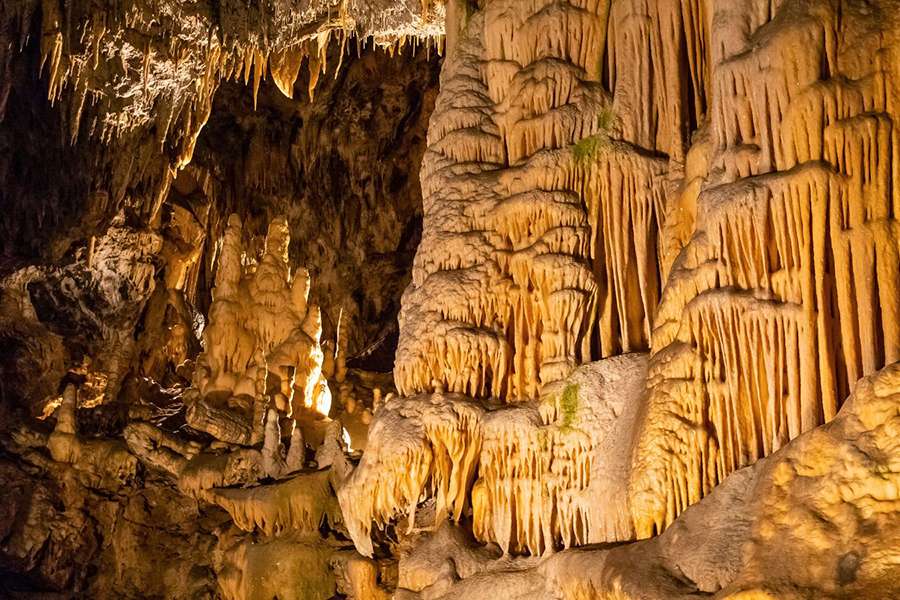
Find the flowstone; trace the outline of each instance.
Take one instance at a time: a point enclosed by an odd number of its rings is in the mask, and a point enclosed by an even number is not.
[[[641,403],[648,356],[632,353],[585,365],[547,393],[542,400],[509,406],[486,406],[457,394],[441,393],[389,400],[376,412],[362,460],[338,492],[348,531],[362,554],[372,555],[372,525],[385,526],[398,516],[407,516],[412,529],[418,504],[425,498],[435,499],[434,526],[439,526],[448,516],[457,522],[471,518],[474,537],[484,542],[497,542],[502,552],[543,554],[556,548],[608,541],[623,541],[633,538],[627,494],[631,444]]]

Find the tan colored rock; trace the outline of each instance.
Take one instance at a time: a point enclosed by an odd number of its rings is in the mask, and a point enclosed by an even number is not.
[[[122,159],[96,161],[83,223],[51,239],[47,259],[71,265],[12,269],[0,296],[0,333],[35,376],[9,387],[44,418],[58,405],[55,427],[16,426],[3,433],[2,481],[26,480],[1,501],[2,567],[61,591],[80,568],[105,566],[86,593],[100,596],[127,580],[127,596],[149,579],[135,542],[154,514],[168,530],[150,545],[158,554],[172,535],[197,537],[146,593],[245,599],[296,598],[610,600],[893,598],[900,596],[898,416],[900,412],[900,230],[896,222],[898,7],[894,0],[527,0],[269,3],[265,8],[183,3],[137,3],[125,14],[68,2],[42,3],[39,51],[52,100],[64,99],[69,138],[76,139],[89,96],[90,129],[103,140],[153,131]],[[424,229],[400,316],[394,385],[351,364],[389,338],[391,327],[355,323],[362,308],[335,301],[324,316],[310,299],[310,273],[290,270],[288,219],[271,220],[262,253],[237,216],[216,231],[231,196],[212,193],[216,176],[277,196],[294,176],[313,186],[299,154],[318,155],[323,137],[362,137],[367,131],[315,127],[268,163],[266,133],[254,133],[237,175],[199,171],[174,182],[176,194],[201,194],[211,220],[200,229],[187,209],[173,212],[170,232],[156,235],[174,173],[187,166],[221,80],[240,77],[252,90],[254,110],[265,76],[290,98],[299,77],[311,100],[338,45],[342,57],[350,33],[388,47],[408,36],[435,41],[444,14],[448,49],[422,173]],[[205,243],[218,260],[209,319],[189,390],[179,381],[193,363],[187,287]],[[386,203],[367,230],[335,225],[335,236],[301,236],[327,262],[365,263],[344,239],[401,220]],[[17,0],[0,10],[0,119],[10,90],[8,53],[37,3]],[[154,384],[167,409],[113,411],[122,380],[130,372]],[[416,229],[388,226],[378,250],[400,256]],[[297,222],[304,212],[288,198],[248,211],[268,218],[286,204]],[[78,404],[91,409],[94,426],[75,425]],[[341,286],[334,265],[318,301]],[[424,101],[400,84],[401,109]],[[82,350],[85,331],[100,331],[103,343]],[[323,325],[337,330],[336,344],[321,342]],[[129,311],[96,311],[107,299]],[[82,383],[57,395],[62,377]],[[178,514],[159,516],[150,506],[172,506]],[[165,423],[135,422],[168,411]],[[341,193],[335,211],[355,210]],[[367,346],[350,357],[348,338]]]
[[[251,532],[257,529],[270,536],[276,536],[286,531],[296,531],[315,534],[326,519],[333,525],[340,523],[340,515],[331,485],[332,471],[325,470],[300,475],[277,483],[245,488],[214,488],[205,492],[204,497],[225,509],[231,516],[237,526],[245,531]]]
[[[612,358],[582,367],[540,401],[484,409],[473,401],[450,393],[389,400],[375,415],[362,461],[338,492],[348,529],[361,554],[372,554],[371,535],[373,524],[383,526],[396,517],[408,516],[411,531],[417,504],[427,497],[435,500],[435,527],[448,516],[457,521],[471,513],[474,536],[484,542],[495,542],[504,552],[540,554],[552,552],[556,548],[599,542],[630,540],[633,535],[627,490],[631,449],[643,393],[647,356],[635,354]]]
[[[799,435],[833,418],[855,381],[900,358],[896,304],[900,282],[895,269],[900,241],[893,212],[891,149],[895,91],[883,78],[896,68],[895,38],[869,9],[844,11],[841,2],[732,3],[711,2],[705,9],[714,26],[693,42],[708,45],[707,118],[703,133],[690,152],[681,189],[679,224],[672,224],[673,247],[684,246],[671,266],[654,325],[649,407],[637,453],[632,484],[636,526],[641,537],[662,530],[681,511],[710,492],[729,473],[774,452]],[[691,238],[683,235],[693,220]]]
[[[541,388],[565,378],[578,364],[631,349],[650,349],[649,398],[636,446],[629,502],[638,536],[657,533],[733,471],[772,453],[795,437],[833,418],[852,383],[896,358],[896,236],[889,189],[892,94],[883,74],[891,70],[893,41],[849,43],[848,39],[875,40],[882,27],[867,8],[843,17],[841,2],[690,2],[508,3],[496,0],[469,15],[446,62],[423,171],[425,230],[401,316],[401,337],[395,376],[401,395],[442,390],[517,403],[538,397]],[[885,51],[876,66],[870,56]]]
[[[89,482],[95,486],[117,486],[127,482],[136,475],[138,462],[121,442],[114,440],[98,440],[82,439],[78,434],[76,419],[76,409],[78,401],[78,393],[74,385],[67,385],[63,395],[63,400],[56,413],[57,422],[54,430],[47,439],[47,448],[54,461],[70,465]]]
[[[821,598],[893,598],[898,588],[896,555],[898,469],[884,458],[894,453],[900,403],[900,365],[895,363],[861,382],[834,420],[799,437],[771,456],[732,474],[706,498],[683,512],[664,533],[652,539],[613,547],[592,547],[564,550],[536,564],[520,561],[513,563],[478,550],[462,535],[443,530],[424,540],[400,563],[401,585],[411,592],[400,597],[425,599],[489,598],[499,593],[499,585],[505,585],[507,597],[536,599],[563,598],[567,600],[683,600],[710,597],[735,600]]]
[[[656,241],[665,213],[665,161],[649,156],[621,138],[617,98],[609,95],[600,80],[607,11],[607,2],[547,4],[494,1],[470,17],[442,73],[442,92],[432,117],[422,179],[426,220],[410,286],[405,294],[395,378],[402,395],[434,390],[437,381],[448,391],[515,402],[536,398],[542,386],[565,378],[578,364],[619,353],[647,349],[659,292]]]
[[[229,443],[250,444],[263,439],[264,419],[270,401],[280,414],[289,417],[302,408],[317,410],[326,416],[330,407],[330,392],[321,372],[324,357],[319,342],[321,326],[318,306],[308,306],[309,274],[302,270],[292,275],[288,261],[289,234],[285,220],[273,220],[266,238],[266,248],[260,263],[254,267],[245,266],[241,240],[242,227],[238,216],[232,215],[224,236],[210,311],[210,322],[203,335],[204,350],[198,358],[193,385],[196,397],[188,409],[187,418],[190,425]]]
[[[221,558],[217,567],[217,576],[223,597],[229,600],[267,600],[274,598],[289,600],[326,600],[334,595],[335,582],[329,571],[328,562],[334,550],[312,537],[290,536],[264,540],[260,543],[254,542],[252,538],[234,533],[219,541]]]

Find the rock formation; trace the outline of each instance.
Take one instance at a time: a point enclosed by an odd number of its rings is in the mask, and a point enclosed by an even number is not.
[[[0,8],[0,400],[0,597],[436,600],[496,598],[590,600],[900,598],[898,478],[900,394],[900,234],[895,215],[900,4],[894,0],[330,0],[253,3],[165,0],[126,3],[13,0]]]
[[[204,350],[197,358],[193,384],[188,393],[193,397],[186,414],[188,424],[225,442],[246,444],[261,441],[264,419],[270,404],[282,415],[290,417],[303,406],[327,416],[331,403],[331,393],[322,375],[323,352],[320,346],[321,319],[318,307],[308,303],[310,279],[305,269],[291,274],[288,258],[289,232],[285,219],[278,219],[270,223],[262,259],[250,269],[242,265],[241,221],[233,214],[225,232],[219,257],[209,322],[203,334]]]
[[[563,551],[540,563],[480,555],[460,534],[445,526],[432,540],[420,545],[407,561],[402,598],[469,598],[501,593],[517,598],[666,598],[675,600],[709,597],[736,599],[766,598],[890,598],[897,594],[896,552],[887,536],[896,530],[897,472],[880,459],[896,445],[893,429],[897,416],[896,364],[858,383],[853,394],[833,421],[802,436],[769,457],[731,475],[706,498],[685,511],[661,536],[635,543],[605,548],[593,547]],[[450,569],[442,569],[442,561],[448,561]]]
[[[629,354],[586,365],[540,401],[486,409],[462,395],[441,393],[389,400],[376,415],[361,462],[339,493],[348,529],[361,553],[371,555],[371,522],[385,522],[406,513],[412,525],[420,497],[435,497],[435,527],[449,515],[457,521],[470,511],[475,538],[497,543],[503,552],[544,554],[558,545],[569,546],[631,539],[634,530],[628,517],[627,482],[630,449],[647,364],[646,355]],[[596,497],[607,499],[597,504]]]
[[[880,26],[866,10],[843,10],[838,2],[815,6],[785,6],[759,27],[758,41],[724,29],[711,31],[714,63],[706,156],[709,182],[701,186],[695,202],[694,233],[674,265],[655,326],[653,380],[648,420],[637,455],[634,483],[640,531],[645,535],[662,527],[732,471],[773,452],[804,431],[831,420],[855,381],[896,360],[894,308],[897,276],[884,270],[897,245],[891,207],[890,170],[877,147],[890,137],[891,94],[881,79],[891,70],[887,49],[883,67],[869,59],[881,49],[838,41],[846,37],[869,39]],[[723,19],[752,24],[756,14],[722,8]],[[742,51],[750,43],[757,45],[753,54]],[[658,481],[670,481],[660,495]],[[684,418],[677,426],[670,417]]]

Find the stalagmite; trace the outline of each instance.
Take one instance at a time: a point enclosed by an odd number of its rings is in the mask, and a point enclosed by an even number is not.
[[[195,398],[186,415],[190,425],[231,443],[250,444],[263,439],[263,416],[267,414],[269,397],[280,415],[290,417],[302,407],[325,410],[331,394],[320,374],[324,357],[319,344],[321,326],[318,307],[308,304],[309,274],[301,270],[292,277],[287,258],[289,235],[286,222],[281,219],[273,221],[267,234],[265,253],[253,271],[242,266],[242,225],[237,215],[230,217],[222,244],[209,326],[204,331],[204,352],[198,357],[193,387]]]
[[[76,411],[78,400],[78,393],[74,385],[68,384],[64,392],[62,402],[57,410],[57,424],[47,439],[47,448],[53,460],[69,465],[82,476],[95,485],[121,484],[130,480],[136,475],[138,462],[136,458],[128,452],[125,446],[120,441],[82,439],[78,434],[76,419]]]
[[[899,188],[900,1],[886,0],[277,0],[272,2],[8,0],[0,9],[0,205],[0,384],[0,596],[49,595],[305,600],[471,600],[513,598],[520,600],[784,600],[900,597],[900,263]]]
[[[286,470],[286,466],[284,458],[282,454],[281,435],[280,427],[278,423],[278,414],[274,409],[269,409],[266,416],[264,441],[262,451],[263,469],[267,475],[274,478],[278,478]]]
[[[291,473],[300,469],[304,466],[305,458],[305,443],[303,433],[301,428],[295,425],[290,437],[290,445],[285,460],[285,473]]]

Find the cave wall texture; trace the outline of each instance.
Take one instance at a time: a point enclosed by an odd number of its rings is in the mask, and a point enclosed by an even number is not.
[[[263,2],[157,0],[9,0],[0,10],[0,482],[0,597],[426,600],[496,598],[543,600],[900,598],[900,247],[897,132],[900,2],[893,0],[278,0]]]

